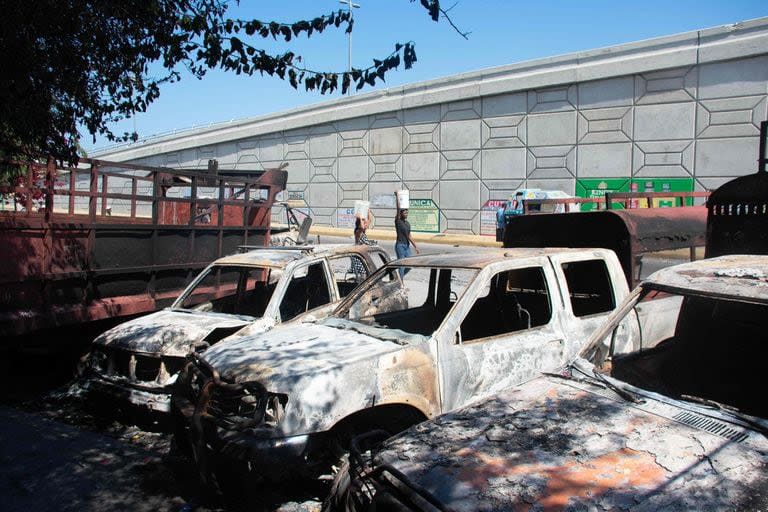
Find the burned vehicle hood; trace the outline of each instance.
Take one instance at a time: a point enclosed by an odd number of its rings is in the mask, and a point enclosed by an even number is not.
[[[630,404],[606,388],[584,381],[567,380],[556,376],[541,377],[474,405],[418,426],[387,442],[374,460],[379,469],[389,466],[405,474],[407,481],[423,488],[448,509],[457,511],[534,509],[539,510],[721,510],[764,510],[768,503],[768,441],[762,434],[674,405],[680,402],[647,400],[639,404]]]
[[[206,351],[202,358],[210,365],[227,381],[238,383],[257,381],[274,391],[289,392],[288,386],[302,377],[331,372],[336,369],[364,360],[376,359],[379,355],[401,349],[402,342],[390,334],[366,331],[363,325],[336,319],[328,319],[317,323],[297,323],[286,325],[256,336],[233,337],[218,344]]]
[[[207,341],[213,343],[233,333],[255,320],[239,316],[196,312],[190,313],[168,310],[163,310],[119,325],[105,332],[93,341],[97,345],[139,353],[184,357],[190,350],[191,345],[197,342]]]

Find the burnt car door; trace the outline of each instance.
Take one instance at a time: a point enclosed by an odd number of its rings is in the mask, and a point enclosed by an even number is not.
[[[557,280],[562,286],[565,312],[564,319],[567,323],[565,327],[568,333],[566,352],[571,356],[579,352],[587,338],[601,325],[628,293],[628,286],[622,270],[618,264],[607,260],[598,254],[580,253],[563,253],[550,256]],[[627,318],[613,334],[613,338],[609,343],[614,347],[629,348],[636,335],[636,323]]]
[[[536,259],[496,268],[489,273],[487,269],[457,310],[460,319],[451,336],[441,340],[439,351],[443,411],[451,410],[473,400],[530,379],[543,370],[553,369],[562,363],[564,356],[564,337],[561,325],[562,310],[553,271],[547,260]]]

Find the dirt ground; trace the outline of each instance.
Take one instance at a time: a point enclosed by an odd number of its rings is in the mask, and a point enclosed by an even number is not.
[[[82,349],[76,345],[54,357],[34,354],[4,354],[5,377],[0,385],[4,392],[0,401],[0,492],[3,511],[104,511],[108,510],[210,512],[226,510],[275,510],[283,512],[310,512],[319,511],[327,483],[289,482],[284,490],[271,488],[269,493],[251,487],[246,493],[226,496],[203,491],[193,462],[173,449],[169,426],[160,418],[113,410],[107,405],[93,403],[85,396],[72,378],[77,351]]]

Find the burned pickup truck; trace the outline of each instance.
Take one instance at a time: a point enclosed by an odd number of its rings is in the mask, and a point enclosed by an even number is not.
[[[387,442],[368,456],[364,439],[358,439],[359,450],[350,456],[350,468],[339,476],[325,509],[361,512],[376,510],[460,511],[533,509],[606,510],[765,510],[768,505],[768,402],[763,394],[768,350],[768,256],[728,256],[661,269],[636,289],[594,335],[579,356],[563,368],[465,408],[420,425]],[[630,345],[618,346],[628,323],[640,325]]]
[[[328,313],[364,279],[389,260],[385,251],[376,247],[344,245],[298,246],[291,248],[261,248],[219,259],[205,269],[182,293],[170,308],[123,323],[97,337],[83,363],[83,383],[88,390],[122,400],[129,404],[163,413],[169,412],[171,387],[189,352],[200,353],[228,336],[241,337],[266,331],[279,324],[310,315],[317,317]]]
[[[601,249],[488,249],[467,253],[416,256],[390,262],[349,295],[328,318],[316,322],[287,325],[264,334],[229,339],[192,358],[181,373],[172,398],[179,443],[189,446],[205,479],[236,467],[251,475],[275,479],[290,475],[319,476],[344,453],[352,436],[378,428],[393,434],[407,427],[556,368],[574,356],[590,334],[629,292],[615,253]],[[629,330],[617,338],[617,343],[627,343]]]

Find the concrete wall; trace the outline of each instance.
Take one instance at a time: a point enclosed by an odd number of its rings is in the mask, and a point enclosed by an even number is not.
[[[411,190],[411,198],[431,199],[440,209],[440,230],[455,232],[480,232],[480,208],[488,199],[503,199],[520,186],[562,190],[573,194],[589,180],[672,178],[688,179],[696,190],[711,189],[736,176],[756,171],[759,123],[768,117],[768,18],[609,48],[507,66],[370,93],[123,147],[97,157],[176,167],[204,166],[213,157],[225,168],[246,169],[276,166],[288,161],[290,196],[307,200],[319,224],[336,225],[344,221],[340,215],[358,199],[371,200],[380,225],[389,225],[394,212],[389,201],[393,191],[404,186]]]

